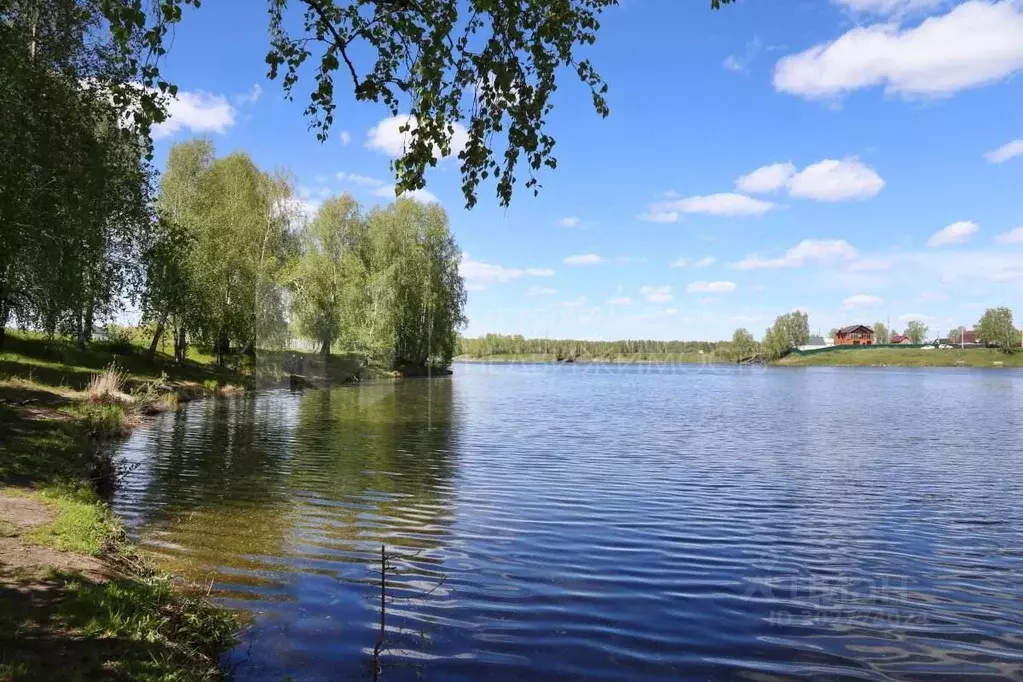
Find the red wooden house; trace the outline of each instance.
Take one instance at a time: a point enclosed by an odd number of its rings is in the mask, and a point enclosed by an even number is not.
[[[834,340],[835,345],[874,345],[874,334],[873,329],[864,325],[851,325],[842,328],[837,331]]]

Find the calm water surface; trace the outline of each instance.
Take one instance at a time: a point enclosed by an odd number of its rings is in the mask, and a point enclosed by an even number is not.
[[[118,455],[133,468],[114,503],[141,543],[164,557],[171,568],[210,583],[221,603],[251,613],[251,625],[227,661],[239,680],[368,680],[379,617],[379,551],[384,543],[397,573],[389,576],[385,680],[589,680],[974,679],[1023,679],[1023,373],[969,370],[773,369],[458,365],[454,377],[301,392],[279,391],[190,405],[137,430]]]

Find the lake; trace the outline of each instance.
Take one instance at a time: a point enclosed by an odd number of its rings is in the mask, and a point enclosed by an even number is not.
[[[191,404],[148,422],[119,447],[117,459],[127,472],[113,503],[137,542],[160,555],[167,567],[206,585],[221,604],[243,611],[250,623],[225,662],[239,680],[371,680],[371,660],[379,629],[381,544],[387,553],[385,680],[710,680],[1023,678],[1023,373],[1008,370],[860,368],[741,368],[729,366],[457,365],[451,377],[301,391],[278,390]]]

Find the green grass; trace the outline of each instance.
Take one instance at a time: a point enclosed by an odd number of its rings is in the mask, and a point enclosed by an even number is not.
[[[59,550],[94,556],[99,556],[122,537],[120,528],[111,514],[108,507],[101,502],[92,489],[81,486],[50,486],[36,493],[36,497],[45,501],[58,513],[54,522],[32,530],[27,536],[34,542],[53,547]]]
[[[221,679],[222,673],[217,664],[218,653],[233,645],[239,624],[230,613],[200,597],[176,590],[170,579],[124,542],[124,532],[91,487],[54,485],[37,492],[2,490],[4,494],[27,495],[47,502],[58,514],[52,523],[30,530],[22,539],[65,551],[105,558],[114,576],[102,580],[73,571],[55,570],[14,574],[0,570],[0,680],[66,679],[71,680],[126,679],[148,681]],[[18,532],[11,524],[4,524],[2,535],[10,537]]]
[[[84,352],[71,343],[60,339],[51,340],[40,334],[8,330],[4,344],[0,348],[0,377],[25,378],[42,385],[74,391],[84,390],[93,375],[114,363],[128,374],[132,383],[156,380],[165,374],[178,382],[201,382],[206,379],[230,380],[233,376],[229,371],[214,367],[211,357],[191,349],[186,363],[178,366],[170,356],[159,352],[150,360],[143,345],[131,346],[131,353],[113,351],[101,344],[92,344]]]
[[[85,402],[68,407],[67,412],[77,418],[81,426],[90,437],[97,438],[106,438],[124,435],[130,430],[130,424],[134,414],[131,407],[115,403],[102,403]]]
[[[230,614],[200,598],[181,596],[164,576],[156,575],[96,581],[67,571],[51,571],[45,574],[21,576],[21,585],[33,584],[36,595],[0,585],[0,595],[6,608],[0,616],[0,680],[31,681],[44,679],[63,680],[135,680],[150,682],[217,680],[224,676],[217,664],[217,653],[233,645],[238,625]],[[45,597],[39,600],[39,591],[44,591]]]
[[[233,641],[238,622],[226,611],[174,588],[169,578],[151,566],[124,542],[124,532],[97,493],[97,481],[109,477],[109,467],[97,442],[125,434],[143,413],[173,408],[181,397],[220,392],[245,380],[231,371],[210,366],[208,357],[194,354],[180,367],[164,354],[150,360],[141,347],[121,339],[109,344],[96,344],[83,352],[64,342],[53,342],[38,335],[9,332],[0,353],[0,488],[0,493],[29,495],[50,505],[57,514],[53,522],[27,530],[6,522],[0,523],[0,537],[100,559],[111,575],[105,578],[52,567],[25,574],[7,570],[0,555],[0,680],[66,679],[205,680],[221,677],[216,655]],[[126,375],[125,389],[129,394],[92,401],[85,390],[93,376],[115,363]]]
[[[238,371],[213,366],[213,357],[192,346],[186,363],[179,365],[163,352],[148,357],[148,337],[138,330],[124,330],[108,341],[91,344],[84,352],[67,342],[9,330],[0,352],[0,494],[30,495],[49,504],[57,514],[53,522],[26,531],[0,520],[0,537],[98,558],[114,577],[105,579],[63,569],[20,575],[7,570],[0,555],[0,680],[206,680],[221,677],[216,655],[231,643],[239,624],[231,614],[177,588],[124,541],[124,532],[95,490],[110,477],[110,464],[99,445],[102,440],[123,435],[145,414],[174,408],[180,400],[200,395],[230,395],[248,386],[285,380],[296,371],[312,381],[342,381],[383,372],[358,355],[322,356],[290,352],[260,352],[255,362],[245,358]],[[114,367],[123,377],[111,391],[88,393],[89,384],[96,375]]]
[[[997,363],[1004,367],[1023,367],[1023,351],[1008,354],[996,349],[978,348],[971,349],[921,350],[917,348],[840,348],[833,350],[806,355],[792,354],[776,363],[783,366],[896,366],[941,367],[966,366],[971,367],[998,367]]]

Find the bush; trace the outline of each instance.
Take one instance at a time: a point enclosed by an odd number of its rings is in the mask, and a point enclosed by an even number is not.
[[[120,403],[85,402],[73,410],[81,421],[83,429],[91,436],[97,438],[125,435],[129,430],[131,415],[127,409]]]
[[[134,354],[136,350],[136,346],[133,342],[135,336],[134,329],[111,324],[106,327],[106,338],[96,340],[92,345],[96,348],[120,355],[130,355]]]

